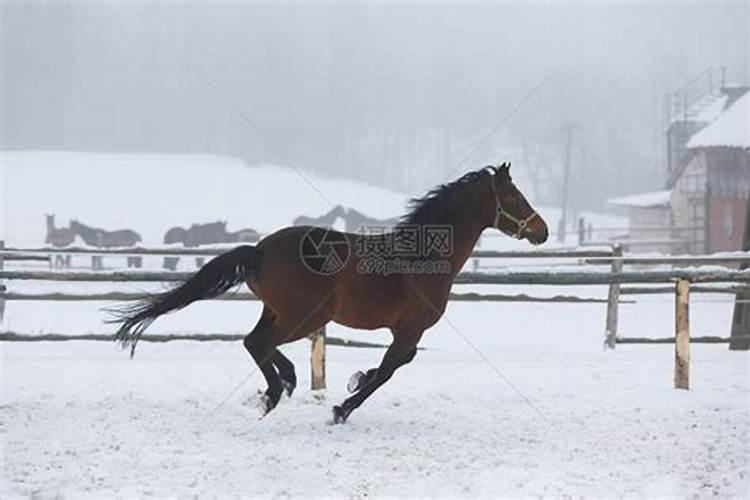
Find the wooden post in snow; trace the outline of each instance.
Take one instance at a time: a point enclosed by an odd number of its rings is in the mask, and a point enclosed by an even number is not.
[[[605,336],[605,348],[615,349],[616,340],[618,325],[618,310],[620,290],[620,283],[609,283],[607,310]],[[622,253],[622,247],[617,244],[612,247],[612,254],[613,258],[611,266],[611,274],[617,274],[621,273],[623,268]]]
[[[4,296],[5,288],[0,279],[0,321],[2,321],[4,316],[5,304],[5,300]],[[0,271],[4,271],[4,254],[0,253]],[[0,240],[0,252],[5,250],[5,244],[4,240]]]
[[[689,389],[690,338],[689,327],[689,300],[690,282],[685,279],[678,279],[676,286],[676,295],[675,302],[676,310],[675,365],[674,384],[676,389]]]
[[[581,247],[584,245],[586,237],[585,221],[583,217],[578,218],[578,246]]]
[[[750,339],[747,338],[750,333],[750,292],[745,291],[739,292],[735,295],[735,302],[730,337],[729,350],[750,350]],[[745,224],[743,240],[743,251],[750,251],[750,197],[746,206]],[[740,264],[740,269],[746,269],[749,267],[747,262]]]
[[[325,327],[323,327],[311,335],[312,344],[311,349],[311,390],[322,390],[326,388],[325,369],[325,335],[326,337]]]

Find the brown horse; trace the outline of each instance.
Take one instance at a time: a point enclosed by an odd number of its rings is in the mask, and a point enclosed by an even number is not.
[[[244,346],[261,369],[268,385],[264,396],[266,414],[276,406],[284,390],[291,395],[297,383],[293,363],[281,353],[277,346],[304,338],[330,321],[361,329],[389,328],[394,338],[378,367],[352,377],[348,389],[355,394],[333,409],[334,422],[341,423],[399,368],[413,359],[423,332],[437,322],[444,312],[453,280],[465,263],[482,231],[491,226],[510,236],[541,245],[548,237],[547,226],[510,179],[509,163],[498,167],[488,167],[468,173],[454,182],[437,187],[420,199],[412,200],[412,209],[390,233],[371,235],[344,233],[325,228],[289,227],[268,235],[255,246],[241,246],[215,258],[184,283],[174,289],[119,309],[113,321],[122,323],[115,338],[133,351],[141,334],[158,316],[180,309],[197,300],[215,297],[243,282],[262,300],[264,307],[257,325],[244,339]]]

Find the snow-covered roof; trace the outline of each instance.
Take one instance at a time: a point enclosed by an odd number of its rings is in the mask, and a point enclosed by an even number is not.
[[[670,191],[667,190],[660,191],[641,193],[623,197],[615,198],[608,200],[609,204],[629,207],[644,208],[649,208],[668,207],[670,200]]]
[[[700,105],[696,105],[693,109],[688,112],[692,121],[711,123],[720,117],[725,108],[728,97],[725,93],[718,96],[711,96],[701,101]]]
[[[734,103],[714,122],[698,132],[688,141],[687,147],[691,149],[710,147],[721,147],[750,148],[750,91],[741,97]]]

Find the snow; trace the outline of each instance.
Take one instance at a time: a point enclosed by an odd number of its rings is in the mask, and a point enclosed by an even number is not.
[[[407,199],[406,195],[339,178],[329,178],[292,168],[267,165],[251,166],[236,158],[192,155],[110,154],[58,152],[0,152],[0,171],[6,180],[1,200],[5,212],[4,239],[16,246],[41,246],[46,233],[44,214],[55,213],[57,227],[67,226],[68,220],[77,218],[85,224],[108,229],[131,228],[142,234],[144,247],[162,244],[164,233],[173,226],[188,227],[191,223],[228,220],[228,232],[250,227],[264,234],[290,224],[299,215],[320,216],[337,204],[357,209],[373,217],[384,218],[400,215]]]
[[[342,402],[349,374],[378,365],[382,349],[327,348],[328,391],[316,395],[309,392],[309,342],[303,341],[282,348],[297,366],[298,391],[264,419],[258,421],[257,390],[266,386],[240,342],[202,342],[140,343],[134,360],[110,342],[0,343],[0,497],[141,497],[148,496],[351,497],[396,496],[487,497],[587,496],[592,497],[747,497],[750,474],[750,366],[746,352],[729,352],[725,345],[692,345],[691,391],[672,389],[673,345],[619,345],[615,351],[602,350],[606,309],[603,304],[509,303],[450,302],[445,317],[426,333],[415,361],[402,369],[342,426],[329,425],[331,405]],[[293,169],[271,166],[251,167],[238,160],[216,157],[58,153],[2,153],[0,159],[6,239],[15,246],[41,244],[45,211],[57,211],[59,225],[76,216],[93,225],[133,227],[144,233],[144,245],[157,245],[165,228],[200,220],[229,219],[230,231],[247,225],[267,233],[302,213],[317,215],[331,208]],[[51,302],[9,301],[1,329],[26,333],[113,333],[114,326],[102,324],[104,302]],[[152,324],[151,333],[248,332],[260,316],[260,302],[200,302]],[[629,296],[619,310],[621,336],[668,336],[675,329],[673,296]],[[306,174],[331,200],[381,218],[401,214],[406,196],[351,182]],[[705,293],[691,298],[692,335],[726,335],[731,328],[731,296]],[[85,292],[158,290],[162,285],[151,283],[58,283],[17,281],[10,288],[16,292]],[[606,298],[607,286],[460,286],[455,292],[561,294]],[[329,336],[388,344],[388,331],[360,331],[330,324]],[[491,262],[506,269],[574,265],[569,263],[498,259]],[[498,236],[484,240],[482,248],[529,248],[527,244]],[[599,214],[585,214],[587,220],[612,227],[621,219]],[[554,231],[560,210],[543,207],[539,209]],[[158,268],[161,258],[145,257],[146,268]],[[123,265],[124,257],[106,257],[105,265]],[[89,257],[76,256],[72,265],[85,266]],[[8,262],[7,267],[24,268],[39,264]],[[180,265],[190,268],[194,260],[183,258]]]
[[[692,109],[688,113],[693,121],[699,122],[710,123],[716,120],[724,112],[728,98],[727,94],[720,94],[722,95],[715,96],[711,95],[707,96]]]
[[[651,192],[641,193],[623,197],[615,198],[608,200],[608,204],[630,207],[642,208],[663,207],[668,207],[670,202],[670,190],[662,190]]]
[[[750,93],[746,93],[734,103],[713,123],[695,134],[687,143],[687,147],[693,149],[707,147],[723,147],[750,148]]]
[[[328,347],[327,358],[328,391],[319,399],[309,389],[309,342],[300,342],[283,348],[295,363],[300,380],[297,392],[263,420],[258,420],[255,393],[265,385],[239,342],[141,344],[133,361],[111,343],[2,343],[2,385],[0,415],[4,460],[0,496],[228,496],[479,496],[483,497],[578,496],[742,497],[747,493],[749,473],[750,380],[747,353],[728,352],[725,345],[693,345],[690,392],[672,390],[673,345],[619,346],[613,353],[601,350],[605,310],[601,304],[494,304],[450,303],[445,319],[425,335],[422,352],[341,426],[329,426],[330,407],[346,397],[345,386],[351,372],[375,366],[383,350]],[[257,305],[208,303],[169,318],[173,329],[178,323],[196,328],[234,323],[235,330],[253,323]],[[669,332],[672,319],[671,297],[622,307],[623,333]],[[716,315],[726,316],[730,304],[710,302],[694,307],[694,329],[717,328]],[[382,332],[356,332],[332,324],[329,334],[361,338],[388,337]]]
[[[750,368],[747,353],[729,352],[724,345],[692,345],[691,391],[672,390],[673,345],[619,346],[613,353],[601,350],[606,308],[601,304],[449,303],[446,317],[425,334],[419,356],[359,409],[345,426],[328,426],[330,407],[346,397],[345,386],[351,372],[376,366],[383,350],[328,347],[327,362],[328,389],[321,400],[309,392],[309,343],[304,341],[282,348],[296,364],[300,382],[297,392],[264,420],[257,420],[256,391],[265,385],[240,343],[199,342],[141,343],[133,361],[112,343],[0,343],[1,372],[0,413],[5,479],[0,496],[24,495],[111,496],[218,495],[279,496],[573,496],[743,496],[749,485]],[[103,303],[56,303],[10,302],[5,325],[21,332],[110,332],[113,327],[101,324]],[[258,302],[202,302],[155,322],[151,332],[249,331],[261,311]],[[674,328],[672,296],[627,296],[639,302],[620,306],[620,331],[623,336],[667,336]],[[692,335],[725,334],[731,325],[731,296],[694,295],[691,316]],[[459,286],[456,291],[563,293],[604,297],[605,286],[567,287]],[[328,331],[331,336],[387,343],[387,331],[363,332],[332,324]],[[92,288],[112,285],[92,282]]]
[[[252,166],[237,158],[199,155],[113,154],[64,152],[0,152],[0,239],[5,239],[7,247],[42,247],[46,235],[45,214],[55,213],[57,227],[67,226],[68,220],[77,218],[87,225],[109,229],[130,228],[140,233],[145,247],[161,246],[165,231],[174,226],[188,227],[193,222],[228,221],[227,231],[249,227],[265,234],[288,225],[299,215],[320,216],[338,204],[358,210],[371,217],[384,219],[403,215],[409,199],[425,193],[404,194],[340,178],[326,177],[300,169],[268,165]],[[521,249],[529,246],[488,230],[481,244],[482,249]],[[625,227],[626,219],[605,214],[581,213],[595,227]],[[558,208],[536,206],[553,233],[562,214]],[[568,234],[568,245],[577,241],[577,233],[572,229]],[[547,246],[556,245],[556,238],[551,238]],[[341,220],[333,226],[343,230]],[[530,192],[526,186],[519,185],[521,191]],[[456,172],[457,177],[466,172]]]

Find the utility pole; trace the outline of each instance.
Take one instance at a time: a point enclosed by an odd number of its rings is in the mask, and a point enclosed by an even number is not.
[[[558,242],[565,242],[568,203],[569,185],[569,181],[571,165],[571,160],[572,138],[574,125],[569,123],[566,127],[567,132],[563,178],[563,185],[562,200],[561,215],[558,226]]]

